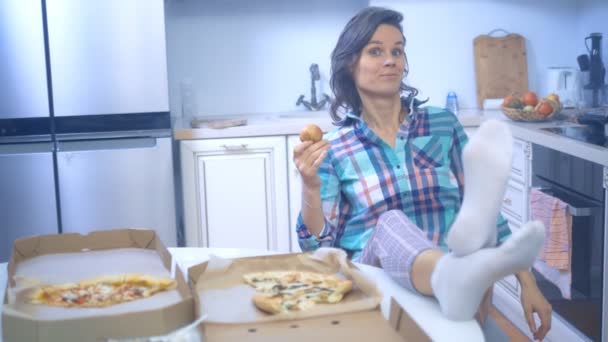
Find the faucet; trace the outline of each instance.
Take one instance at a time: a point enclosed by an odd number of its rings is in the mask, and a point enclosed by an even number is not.
[[[311,102],[304,100],[305,95],[300,95],[296,103],[296,107],[301,104],[305,106],[309,110],[313,111],[317,111],[321,109],[330,101],[330,97],[326,94],[322,94],[323,98],[320,102],[317,102],[315,81],[320,81],[320,76],[319,69],[318,65],[313,63],[309,68],[311,75]]]

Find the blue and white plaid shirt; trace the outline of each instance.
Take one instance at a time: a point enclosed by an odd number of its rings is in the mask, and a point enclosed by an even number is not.
[[[370,129],[362,119],[349,113],[353,124],[332,130],[323,137],[330,142],[331,147],[318,172],[321,179],[321,198],[325,219],[325,224],[318,238],[314,237],[304,224],[300,214],[296,227],[300,246],[305,252],[322,246],[342,247],[355,261],[368,241],[380,215],[388,210],[400,209],[425,232],[430,240],[447,252],[446,235],[462,204],[464,179],[462,163],[462,150],[468,140],[463,128],[457,119],[452,113],[440,108],[426,107],[415,110],[400,126],[394,148],[388,145]],[[504,241],[510,234],[507,221],[499,215],[497,225],[497,243]]]

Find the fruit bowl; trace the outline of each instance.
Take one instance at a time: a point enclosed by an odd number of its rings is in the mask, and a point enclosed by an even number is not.
[[[511,119],[515,121],[535,122],[542,121],[546,121],[551,119],[555,114],[559,112],[559,110],[555,110],[547,116],[543,115],[535,111],[523,111],[522,109],[510,108],[502,106],[501,108],[504,114]]]
[[[545,98],[538,102],[538,104],[531,110],[525,110],[522,108],[517,107],[515,108],[503,105],[501,107],[502,112],[511,119],[515,121],[535,122],[542,121],[546,121],[551,119],[562,110],[562,106],[560,102],[552,99]]]

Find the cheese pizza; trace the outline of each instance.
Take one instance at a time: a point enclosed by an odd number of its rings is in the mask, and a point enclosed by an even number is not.
[[[52,285],[41,287],[32,292],[29,303],[38,304],[53,306],[70,307],[104,307],[148,297],[149,297],[159,292],[175,288],[176,284],[173,279],[165,278],[160,278],[147,275],[137,274],[122,274],[124,275],[105,276],[84,280],[77,283],[71,283],[59,285]]]

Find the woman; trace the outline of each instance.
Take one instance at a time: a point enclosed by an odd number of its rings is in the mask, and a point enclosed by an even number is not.
[[[402,83],[408,69],[404,48],[405,39],[401,25],[402,16],[398,12],[370,6],[352,18],[343,31],[332,54],[331,86],[335,96],[330,112],[335,123],[340,127],[327,134],[321,142],[303,142],[294,148],[294,161],[302,177],[302,208],[296,228],[302,250],[314,250],[322,245],[343,248],[353,260],[382,267],[393,279],[409,289],[437,298],[442,310],[449,318],[461,320],[472,319],[486,290],[496,281],[515,272],[522,286],[522,304],[534,338],[543,339],[550,327],[551,307],[538,289],[529,268],[537,255],[544,237],[543,225],[532,221],[511,237],[507,222],[498,214],[510,171],[512,138],[506,124],[487,121],[468,143],[463,129],[453,114],[439,108],[422,108],[415,98],[417,90]],[[533,318],[534,311],[540,316],[541,324],[537,330]],[[343,120],[337,112],[342,109],[347,111]]]

